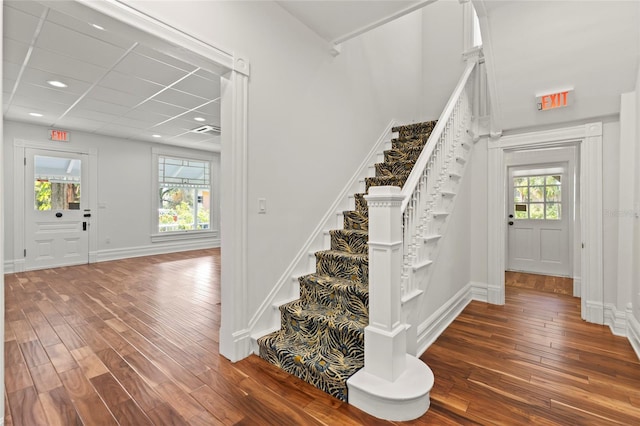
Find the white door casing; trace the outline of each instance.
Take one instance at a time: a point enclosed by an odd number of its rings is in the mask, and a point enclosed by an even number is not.
[[[59,151],[52,151],[27,148],[25,152],[24,164],[25,176],[24,180],[25,244],[25,269],[29,270],[89,263],[89,231],[90,221],[89,158],[87,154]],[[42,190],[36,191],[36,185]]]
[[[505,304],[505,289],[504,274],[506,263],[506,252],[507,226],[505,222],[506,202],[506,179],[507,171],[505,157],[510,150],[573,145],[577,144],[579,151],[577,167],[579,174],[580,190],[576,194],[576,212],[574,224],[574,236],[572,240],[572,250],[574,254],[574,281],[580,288],[582,318],[593,323],[604,324],[603,240],[603,216],[602,183],[603,179],[602,158],[602,122],[595,122],[571,127],[499,137],[490,139],[488,145],[488,236],[488,274],[487,278],[488,302],[496,304]]]
[[[575,201],[574,182],[574,167],[575,149],[572,147],[543,150],[514,152],[507,155],[507,188],[506,219],[508,226],[506,266],[507,270],[558,276],[573,277],[571,241],[573,226],[573,209]],[[512,165],[521,162],[545,160],[546,158],[559,160],[566,157],[566,161],[555,163],[540,163],[525,165]]]

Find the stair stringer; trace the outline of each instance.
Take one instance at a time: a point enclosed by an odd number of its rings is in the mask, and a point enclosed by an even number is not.
[[[402,301],[403,319],[407,328],[407,353],[418,357],[428,348],[423,345],[425,341],[434,341],[436,336],[442,333],[448,324],[445,324],[436,331],[435,337],[430,335],[435,332],[430,325],[431,321],[421,322],[416,317],[416,313],[421,302],[422,296],[432,283],[432,276],[439,259],[440,249],[447,237],[447,230],[450,218],[455,209],[462,184],[468,165],[471,161],[474,144],[470,135],[466,133],[461,135],[458,142],[448,154],[450,161],[437,178],[441,185],[430,194],[433,200],[432,208],[424,212],[425,216],[430,216],[425,222],[422,232],[422,243],[419,248],[417,257],[412,263],[410,279],[415,280],[419,283],[414,291],[403,296]]]
[[[285,270],[249,322],[248,328],[251,336],[251,353],[258,353],[257,339],[279,329],[281,325],[279,306],[296,299],[300,298],[300,291],[298,277],[315,272],[314,252],[330,248],[325,235],[332,229],[342,228],[342,211],[354,210],[353,193],[365,192],[365,178],[375,176],[374,164],[381,161],[384,157],[384,151],[390,149],[393,136],[392,128],[398,125],[398,120],[393,119],[385,128],[371,149],[349,181],[345,185],[292,261]]]

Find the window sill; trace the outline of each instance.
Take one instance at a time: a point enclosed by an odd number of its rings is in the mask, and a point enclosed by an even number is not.
[[[158,234],[151,234],[151,242],[153,243],[170,241],[187,240],[194,240],[210,238],[214,238],[218,237],[218,230],[199,230],[197,231],[176,231]]]

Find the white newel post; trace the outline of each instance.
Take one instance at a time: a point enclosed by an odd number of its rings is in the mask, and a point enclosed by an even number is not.
[[[403,198],[398,187],[371,187],[365,197],[368,203],[369,227],[369,324],[365,329],[365,366],[348,380],[349,396],[349,403],[368,413],[380,418],[399,421],[415,419],[425,413],[429,406],[429,394],[434,382],[433,373],[422,361],[406,353],[406,326],[401,320],[401,292],[400,283],[402,260],[402,217],[401,206]]]
[[[368,373],[389,381],[395,381],[406,368],[406,339],[405,326],[401,322],[401,291],[400,284],[402,260],[402,226],[401,203],[403,198],[398,187],[371,187],[366,197],[368,203],[369,219],[369,324],[365,329],[365,369]]]

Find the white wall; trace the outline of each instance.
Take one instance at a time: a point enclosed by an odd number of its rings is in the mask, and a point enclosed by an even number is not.
[[[71,142],[64,145],[65,148],[83,150],[97,149],[97,185],[98,193],[90,196],[97,196],[97,205],[101,206],[92,216],[92,226],[97,227],[97,259],[101,260],[156,253],[160,253],[188,249],[190,244],[195,248],[218,245],[216,239],[210,239],[205,243],[198,240],[198,244],[181,242],[179,246],[168,242],[158,243],[151,243],[152,223],[155,201],[151,190],[152,174],[152,146],[170,149],[176,148],[151,143],[126,140],[81,132],[72,132]],[[5,182],[13,182],[14,166],[13,161],[15,140],[21,140],[48,145],[52,144],[47,138],[48,128],[31,124],[5,121],[4,132],[4,160],[3,165]],[[7,184],[4,193],[6,208],[4,212],[7,225],[4,242],[5,253],[9,261],[20,257],[23,247],[14,247],[14,206],[16,191],[23,190]],[[214,177],[219,166],[219,155],[183,148],[184,153],[199,158],[214,157],[213,172]],[[212,189],[215,200],[218,190],[219,182]],[[219,231],[219,223],[213,223],[211,228]],[[214,214],[214,218],[218,218],[219,214]]]
[[[463,12],[463,5],[456,1],[437,1],[422,9],[422,42],[423,46],[422,65],[423,70],[422,77],[423,89],[421,107],[423,116],[430,119],[437,119],[442,112],[464,69],[465,64],[462,57],[462,53],[464,49]]]
[[[338,57],[331,56],[329,46],[274,2],[155,2],[135,1],[129,3],[152,16],[212,44],[240,54],[249,60],[251,67],[249,86],[248,185],[249,214],[248,221],[248,284],[247,312],[254,313],[315,227],[323,214],[353,173],[381,132],[393,118],[406,122],[418,120],[421,79],[421,15],[414,13],[345,43]],[[266,198],[267,214],[257,215],[257,198]]]

